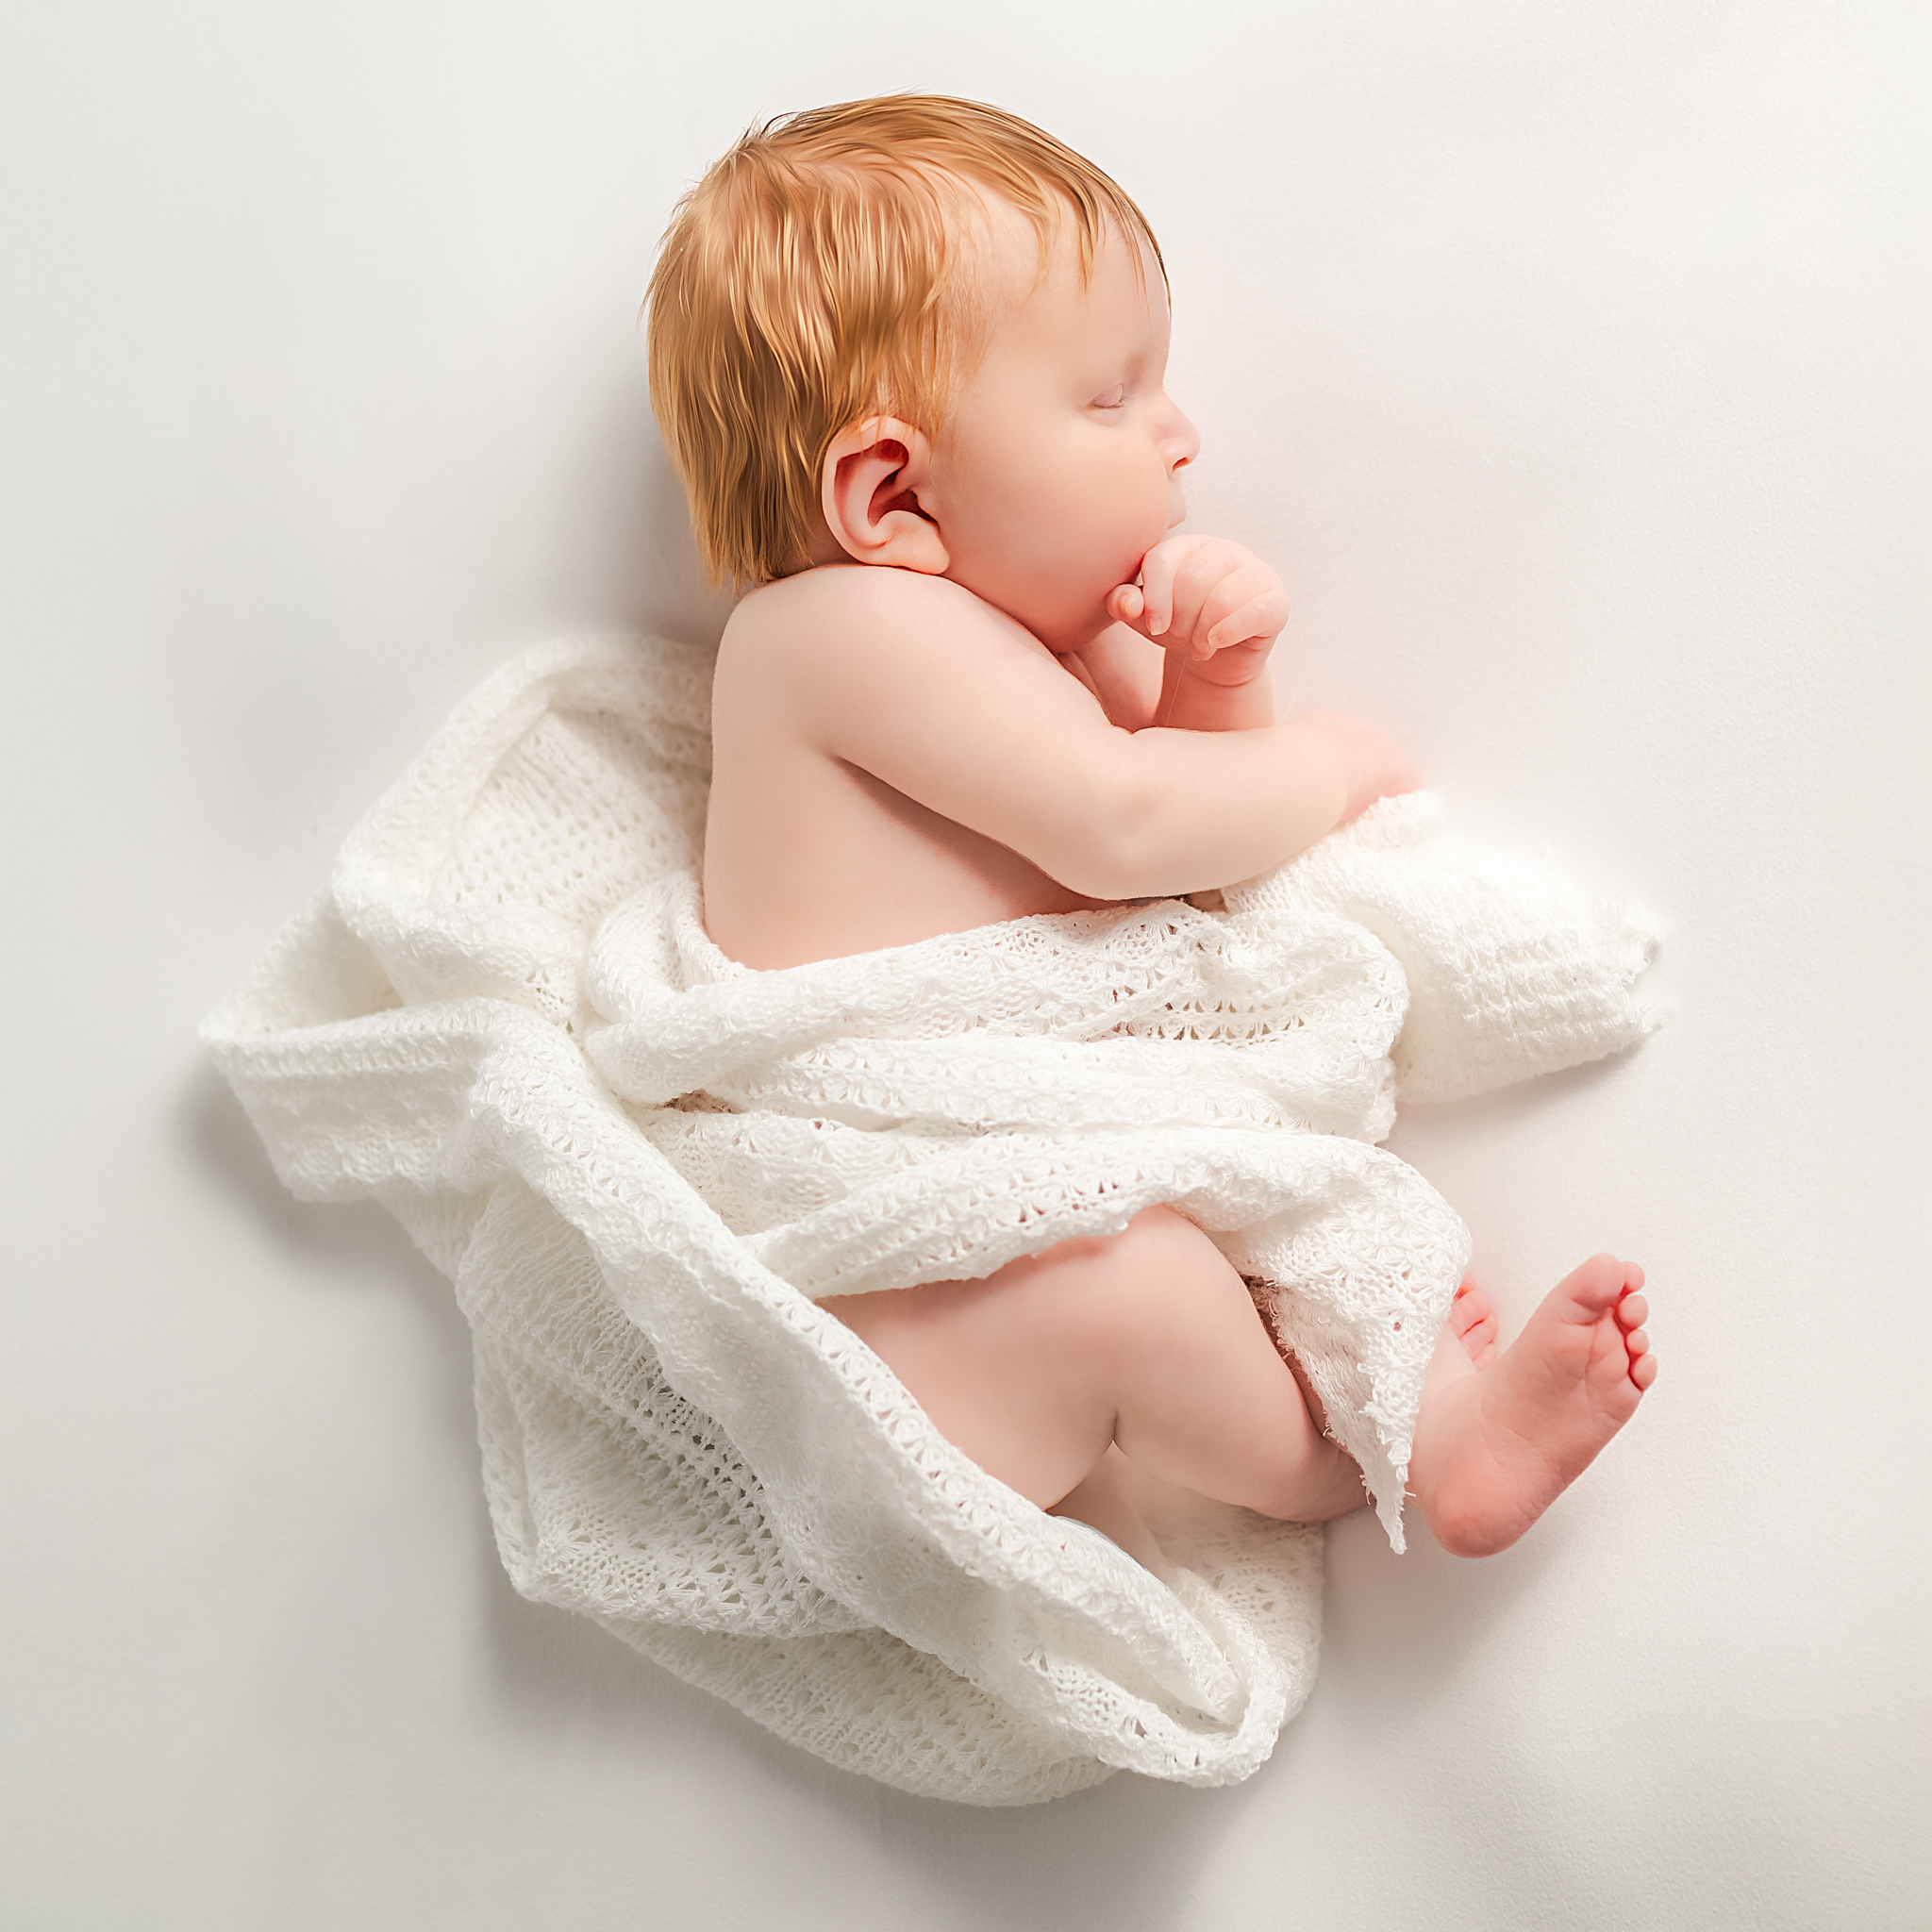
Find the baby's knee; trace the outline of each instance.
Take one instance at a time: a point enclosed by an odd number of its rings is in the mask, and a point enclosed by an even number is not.
[[[1118,1236],[1065,1243],[1033,1263],[1022,1287],[1026,1321],[1040,1325],[1042,1344],[1086,1361],[1104,1377],[1141,1373],[1173,1356],[1203,1324],[1212,1307],[1231,1295],[1246,1300],[1240,1278],[1198,1226],[1164,1205],[1141,1211]]]
[[[1117,1240],[1108,1301],[1109,1318],[1124,1338],[1157,1352],[1199,1324],[1209,1309],[1231,1298],[1246,1302],[1246,1291],[1228,1260],[1194,1223],[1164,1205],[1141,1211]]]
[[[1144,1208],[1135,1215],[1117,1241],[1124,1255],[1133,1263],[1158,1268],[1188,1268],[1218,1263],[1227,1265],[1210,1240],[1199,1226],[1171,1206],[1161,1205]]]

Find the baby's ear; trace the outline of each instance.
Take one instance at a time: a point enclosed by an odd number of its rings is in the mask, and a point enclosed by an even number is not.
[[[898,567],[931,575],[943,575],[950,559],[938,525],[921,505],[930,480],[932,448],[924,433],[900,419],[875,415],[841,431],[828,446],[822,472],[822,507],[830,534],[844,554],[859,563]]]

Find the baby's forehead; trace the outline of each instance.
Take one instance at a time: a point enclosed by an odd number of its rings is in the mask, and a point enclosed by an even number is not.
[[[1074,246],[1072,208],[1054,206],[1061,198],[1049,192],[1047,212],[1038,218],[995,190],[968,178],[954,178],[943,188],[950,271],[969,277],[987,296],[1021,300],[1050,272],[1056,256]]]
[[[1094,265],[1083,248],[1080,218],[1073,205],[1058,189],[1041,183],[1044,207],[1039,214],[1020,207],[995,189],[965,178],[949,185],[949,273],[958,278],[952,295],[958,308],[989,322],[1024,308],[1048,285],[1063,286],[1071,293],[1090,285]],[[1111,217],[1103,211],[1094,252],[1133,245]]]

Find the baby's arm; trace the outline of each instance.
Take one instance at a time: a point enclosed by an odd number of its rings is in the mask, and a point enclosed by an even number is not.
[[[791,581],[792,620],[807,626],[784,658],[790,715],[825,755],[847,761],[939,814],[1010,847],[1074,892],[1117,900],[1177,893],[1247,878],[1294,855],[1383,793],[1408,789],[1415,777],[1397,749],[1368,727],[1326,716],[1222,733],[1157,727],[1132,732],[1111,726],[1095,697],[1022,627],[950,581],[891,569],[840,569]]]

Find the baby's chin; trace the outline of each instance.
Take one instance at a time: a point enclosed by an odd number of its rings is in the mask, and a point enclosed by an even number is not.
[[[1058,656],[1085,648],[1114,625],[1115,620],[1107,612],[1104,596],[1092,603],[1072,610],[1063,608],[1050,613],[1040,613],[1033,621],[1024,616],[1019,620]],[[1109,583],[1109,593],[1115,586]]]
[[[1061,652],[1084,647],[1118,625],[1107,607],[1115,591],[1137,580],[1146,550],[1141,549],[1124,558],[1109,558],[1063,596],[1054,599],[1055,610],[1041,612],[1041,625],[1028,625]],[[1048,639],[1047,627],[1056,634]]]

